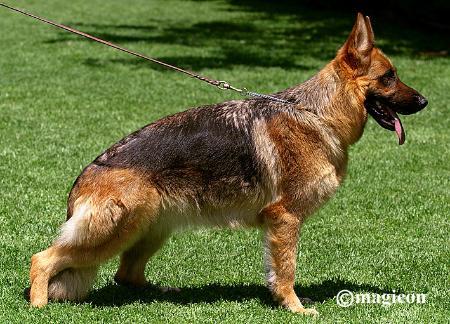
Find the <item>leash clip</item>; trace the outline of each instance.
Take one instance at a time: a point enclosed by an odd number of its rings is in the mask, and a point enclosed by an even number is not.
[[[230,84],[225,81],[218,81],[217,86],[219,89],[224,90],[228,90],[232,88]]]
[[[234,87],[227,82],[225,81],[218,81],[218,83],[216,85],[219,89],[224,90],[231,90],[235,91],[239,93],[245,93],[247,92],[245,88],[245,90]]]

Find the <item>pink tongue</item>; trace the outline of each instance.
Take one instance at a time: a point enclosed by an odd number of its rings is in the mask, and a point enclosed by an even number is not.
[[[394,120],[395,126],[395,131],[398,137],[399,141],[399,145],[402,145],[405,141],[405,133],[403,127],[399,118],[395,118]]]

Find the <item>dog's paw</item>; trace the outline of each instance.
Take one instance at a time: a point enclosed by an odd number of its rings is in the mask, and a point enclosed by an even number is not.
[[[163,286],[158,286],[158,290],[159,288],[160,292],[164,293],[177,292],[175,293],[181,292],[181,289],[177,287]]]
[[[315,317],[319,315],[319,312],[313,308],[304,308],[304,311],[302,312],[304,315],[311,316]]]
[[[162,286],[155,284],[149,282],[145,287],[146,289],[150,289],[161,293],[177,293],[181,291],[181,289],[177,287],[166,286]]]
[[[32,307],[41,308],[47,305],[48,303],[48,298],[41,296],[39,296],[35,297],[31,295],[30,299],[30,303]]]
[[[291,312],[297,313],[309,316],[313,316],[314,317],[319,315],[318,311],[313,308],[304,308],[304,307],[300,305],[298,306],[294,306],[288,307]]]

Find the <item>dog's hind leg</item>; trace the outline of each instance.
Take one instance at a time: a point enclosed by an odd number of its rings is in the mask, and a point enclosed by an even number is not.
[[[68,249],[53,245],[53,246],[37,254],[33,255],[32,260],[30,274],[31,289],[30,290],[30,300],[33,306],[41,307],[47,304],[49,298],[53,300],[79,300],[85,297],[89,289],[92,285],[96,277],[98,266],[95,262],[88,262],[86,266],[77,266],[91,258],[88,254],[85,260],[79,262],[84,258],[80,255],[80,251],[76,252],[75,249]]]
[[[120,266],[114,278],[117,284],[134,287],[143,287],[149,285],[145,277],[145,268],[148,261],[153,254],[157,252],[167,239],[168,234],[160,231],[152,231],[149,233],[145,234],[143,238],[137,242],[129,249],[122,253],[120,262]]]
[[[79,300],[86,296],[95,278],[97,269],[100,264],[128,249],[142,239],[158,216],[160,197],[156,190],[138,178],[126,178],[123,170],[118,178],[112,171],[106,175],[109,187],[96,178],[95,186],[86,184],[81,193],[72,206],[72,217],[63,225],[60,236],[50,248],[33,256],[30,274],[31,285],[30,294],[30,301],[33,306],[42,306],[48,303],[48,299],[65,300]]]
[[[46,305],[48,301],[48,285],[50,278],[54,276],[66,267],[66,261],[56,255],[56,250],[53,246],[48,249],[34,255],[33,254],[31,261],[30,280],[31,284],[30,293],[30,300],[33,306],[40,307]]]
[[[46,250],[32,256],[30,275],[31,286],[30,291],[30,301],[33,306],[41,307],[47,304],[48,299],[57,300],[79,300],[85,297],[94,281],[99,264],[107,260],[107,254],[101,252],[98,254],[94,251],[77,247],[66,247],[55,244]]]

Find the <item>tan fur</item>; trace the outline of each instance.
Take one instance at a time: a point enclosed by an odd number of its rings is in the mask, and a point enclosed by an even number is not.
[[[265,174],[265,178],[267,179],[265,191],[269,194],[270,201],[277,201],[279,196],[278,188],[279,184],[278,183],[281,171],[280,168],[280,158],[277,149],[274,144],[269,135],[266,123],[262,121],[256,121],[253,129],[253,133],[256,149],[256,153],[263,165],[262,168]]]
[[[98,271],[97,265],[92,267],[86,267],[74,269],[75,268],[69,268],[60,272],[49,281],[48,296],[53,300],[61,301],[66,300],[80,301],[86,297],[90,288],[93,284]]]
[[[364,102],[367,89],[374,86],[378,79],[391,64],[381,51],[373,47],[373,32],[368,19],[359,14],[349,38],[333,60],[313,78],[298,86],[285,91],[283,95],[301,99],[309,105],[297,104],[267,118],[256,118],[249,128],[245,128],[253,114],[242,108],[249,102],[235,101],[227,103],[229,110],[223,110],[227,126],[252,137],[255,158],[262,182],[253,181],[251,171],[248,178],[226,173],[219,181],[214,178],[206,184],[197,168],[185,166],[181,173],[178,169],[157,174],[141,171],[137,168],[118,168],[101,166],[128,147],[125,140],[98,158],[99,165],[90,165],[78,179],[69,197],[67,222],[63,225],[59,236],[50,248],[33,256],[30,274],[31,287],[30,298],[33,306],[44,306],[49,299],[64,300],[78,300],[85,297],[93,282],[99,265],[114,256],[121,253],[121,264],[115,276],[116,282],[131,286],[148,285],[144,273],[147,261],[158,250],[173,231],[186,227],[205,226],[229,227],[256,226],[265,230],[265,262],[268,285],[275,300],[291,311],[311,315],[317,314],[316,310],[304,308],[294,290],[297,247],[299,231],[304,220],[333,195],[345,177],[348,147],[361,137],[367,118]],[[154,131],[159,127],[175,127],[183,122],[184,115],[175,115],[149,126],[145,131]]]
[[[160,196],[154,188],[148,187],[140,175],[128,170],[118,170],[106,173],[93,171],[86,173],[85,180],[81,179],[81,185],[76,189],[77,197],[73,205],[74,218],[69,219],[63,227],[60,236],[50,248],[33,256],[30,274],[31,287],[30,298],[33,305],[40,306],[47,304],[48,298],[61,300],[68,299],[79,299],[85,296],[93,281],[98,266],[106,260],[131,247],[149,231],[149,226],[155,221],[155,217],[160,204]],[[50,290],[48,290],[49,280],[59,274],[50,285]],[[123,264],[122,269],[130,266]]]

